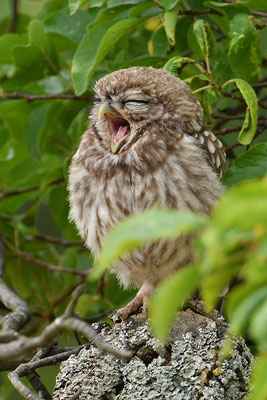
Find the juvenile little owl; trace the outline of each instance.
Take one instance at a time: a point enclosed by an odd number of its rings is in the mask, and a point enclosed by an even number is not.
[[[202,107],[185,83],[164,70],[147,67],[135,67],[114,72],[100,79],[95,86],[95,98],[90,117],[90,127],[83,135],[78,149],[72,160],[69,178],[70,219],[74,221],[87,246],[97,257],[104,239],[111,227],[131,214],[143,211],[155,206],[171,209],[189,210],[197,214],[209,214],[223,189],[221,180],[225,164],[225,155],[222,144],[204,125]],[[129,255],[125,256],[112,267],[112,272],[116,274],[124,287],[135,287],[140,288],[135,298],[125,307],[119,311],[120,319],[125,319],[142,305],[146,306],[149,297],[156,284],[173,271],[192,261],[193,255],[193,238],[187,235],[170,240],[160,240],[135,251]]]

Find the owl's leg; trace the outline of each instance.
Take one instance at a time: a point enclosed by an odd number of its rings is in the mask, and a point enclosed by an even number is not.
[[[151,282],[147,280],[143,284],[133,300],[129,303],[123,308],[118,310],[114,315],[112,318],[113,322],[118,322],[119,320],[123,321],[127,319],[130,314],[136,311],[139,307],[143,306],[143,309],[146,314],[149,299],[154,289],[155,285]]]

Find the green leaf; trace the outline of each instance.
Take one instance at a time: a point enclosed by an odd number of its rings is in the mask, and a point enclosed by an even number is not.
[[[194,231],[203,226],[205,219],[201,217],[188,212],[152,209],[143,213],[133,215],[127,218],[121,223],[115,226],[105,240],[103,245],[103,249],[98,258],[95,269],[92,275],[92,279],[97,279],[104,271],[122,256],[130,251],[147,243],[159,239],[166,239],[175,237],[188,232]]]
[[[250,323],[251,318],[253,314],[260,305],[266,300],[267,296],[267,285],[256,290],[251,294],[244,299],[235,310],[232,315],[230,320],[230,324],[234,332],[241,334],[246,330]]]
[[[0,37],[0,63],[5,64],[11,64],[14,62],[12,54],[12,50],[13,46],[18,45],[26,45],[27,43],[27,35],[10,34],[6,34]]]
[[[107,6],[108,8],[117,7],[123,5],[129,4],[130,5],[135,5],[143,3],[147,1],[148,0],[109,0]]]
[[[153,47],[153,55],[156,56],[162,56],[162,57],[166,56],[166,54],[170,49],[170,44],[167,38],[165,30],[162,26],[153,33],[152,39]]]
[[[254,137],[256,130],[257,126],[258,110],[258,103],[256,94],[252,87],[246,82],[240,79],[236,79],[234,80],[246,102],[247,106],[246,115],[242,128],[239,134],[238,139],[240,143],[245,145],[250,144]]]
[[[81,10],[76,12],[75,15],[70,16],[70,15],[67,9],[63,9],[56,12],[50,15],[44,20],[45,28],[45,32],[51,32],[60,34],[74,42],[78,43],[82,40],[83,36],[86,31],[86,26],[93,21],[93,15],[87,12]]]
[[[251,389],[248,399],[249,400],[266,400],[267,394],[267,381],[266,377],[267,365],[267,356],[264,352],[263,354],[258,356],[254,365],[252,376]]]
[[[72,74],[74,85],[76,95],[80,95],[86,91],[88,83],[97,67],[111,48],[112,48],[117,41],[142,21],[142,19],[136,18],[121,20],[111,26],[112,20],[94,25],[83,38],[75,53],[72,66]]]
[[[197,19],[193,26],[193,32],[196,38],[203,55],[206,60],[211,54],[212,44],[211,31],[208,23],[205,21],[201,19]]]
[[[29,74],[31,80],[40,79],[43,75],[44,67],[47,67],[55,73],[55,69],[57,68],[58,60],[57,56],[51,43],[44,30],[44,25],[42,21],[36,19],[32,19],[29,25],[28,31],[30,44],[26,46],[18,45],[13,47],[13,55],[16,65],[22,69],[27,70],[27,74]]]
[[[251,323],[249,331],[251,336],[258,344],[263,350],[267,350],[267,294],[265,300],[258,308],[257,308],[251,319]]]
[[[175,45],[175,30],[177,21],[177,17],[179,10],[179,4],[177,4],[174,8],[169,11],[167,11],[163,14],[162,18],[165,31],[170,44],[173,46]]]
[[[197,62],[194,60],[190,58],[186,57],[181,57],[177,56],[179,57],[174,57],[168,60],[169,61],[165,64],[163,69],[166,70],[171,73],[175,76],[178,77],[179,75],[179,70],[183,68],[184,66],[189,65],[197,65]]]
[[[254,229],[255,225],[267,222],[267,204],[266,200],[267,196],[267,178],[244,183],[239,186],[228,189],[215,209],[213,214],[212,223],[215,225],[219,232],[225,232],[229,230],[237,229],[243,231]],[[229,238],[231,242],[231,235]]]
[[[235,185],[248,180],[262,177],[267,174],[267,143],[260,143],[250,148],[247,152],[243,153],[238,157],[234,161],[233,166],[228,169],[224,178],[224,183],[228,185]]]
[[[31,44],[38,48],[42,54],[48,54],[50,51],[50,46],[49,41],[45,33],[44,29],[44,25],[42,21],[36,19],[32,19],[29,25],[29,38],[30,44]]]
[[[180,0],[163,0],[163,2],[165,10],[170,11],[168,10],[172,10],[175,7],[180,3]]]
[[[175,317],[176,312],[181,308],[183,304],[193,293],[196,289],[200,280],[200,274],[199,269],[195,266],[186,266],[176,272],[160,284],[159,285],[154,293],[150,302],[151,322],[151,326],[154,332],[161,342],[165,341],[172,323]]]
[[[39,134],[43,125],[44,125],[46,119],[46,115],[50,104],[44,104],[38,107],[30,113],[25,126],[24,134],[26,143],[30,153],[37,160],[41,159],[40,158],[39,146],[38,144]]]
[[[58,226],[62,228],[62,229],[66,228],[68,217],[69,208],[67,200],[68,196],[68,194],[64,185],[60,185],[60,186],[53,187],[50,191],[49,198],[50,207],[53,215],[54,220]]]
[[[258,102],[257,97],[254,90],[249,83],[239,78],[235,78],[228,81],[228,82],[224,83],[223,87],[232,82],[234,82],[240,91],[247,105],[246,113],[242,128],[238,136],[238,140],[241,144],[246,145],[250,144],[254,137],[256,132],[258,115]]]
[[[249,8],[255,10],[267,13],[267,5],[266,0],[238,0],[237,3],[242,4],[243,4]]]
[[[230,21],[230,27],[229,36],[231,40],[229,46],[228,56],[231,67],[234,73],[244,79],[249,80],[260,70],[260,65],[262,58],[260,48],[258,33],[254,27],[250,17],[246,14],[238,14]]]
[[[88,0],[68,0],[68,3],[70,11],[70,15],[72,15],[80,8],[86,3],[90,1]]]

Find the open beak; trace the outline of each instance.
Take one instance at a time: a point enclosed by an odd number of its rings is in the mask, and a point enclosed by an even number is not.
[[[98,119],[100,119],[104,114],[107,119],[111,135],[111,150],[113,154],[118,153],[126,141],[126,137],[130,132],[130,126],[127,120],[126,120],[113,110],[106,100],[100,107],[98,113]]]

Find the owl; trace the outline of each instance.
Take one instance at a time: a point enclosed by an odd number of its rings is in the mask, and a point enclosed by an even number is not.
[[[76,225],[88,248],[97,256],[110,229],[129,215],[147,210],[156,206],[171,209],[187,210],[200,215],[209,214],[223,190],[221,182],[225,165],[225,153],[222,145],[216,136],[205,127],[202,107],[185,83],[165,70],[148,67],[135,67],[114,72],[100,79],[95,86],[95,97],[90,116],[90,126],[82,136],[79,147],[72,160],[69,175],[69,184],[70,218]],[[161,280],[177,269],[187,265],[193,258],[193,236],[185,235],[169,240],[159,240],[122,257],[111,269],[125,288],[133,286],[139,289],[135,298],[116,314],[124,321],[129,315],[141,306],[145,307],[154,288]]]

